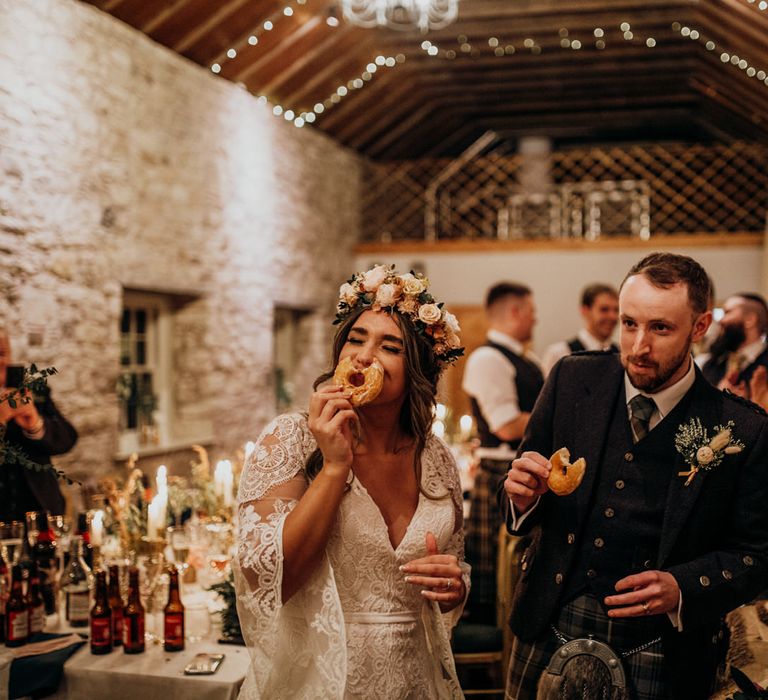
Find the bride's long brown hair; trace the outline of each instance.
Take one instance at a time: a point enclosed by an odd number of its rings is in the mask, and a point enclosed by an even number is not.
[[[421,456],[431,431],[437,391],[437,384],[441,372],[441,368],[428,341],[418,333],[411,319],[393,310],[390,315],[399,325],[403,338],[405,373],[405,397],[399,417],[399,424],[403,433],[413,438],[415,442],[414,466],[417,482],[421,486]],[[349,334],[360,315],[370,309],[364,308],[350,314],[339,326],[333,341],[331,369],[318,377],[312,385],[316,389],[321,384],[331,378]],[[321,470],[323,463],[322,453],[318,448],[308,457],[305,468],[308,479],[312,480]]]

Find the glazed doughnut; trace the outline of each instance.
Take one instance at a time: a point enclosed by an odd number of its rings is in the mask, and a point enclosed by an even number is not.
[[[364,405],[375,399],[382,389],[384,372],[381,364],[376,358],[368,367],[361,369],[355,368],[350,357],[346,357],[340,361],[334,373],[333,383],[351,393],[349,401],[355,407]]]
[[[586,463],[583,457],[578,459],[572,464],[569,462],[570,458],[570,453],[568,449],[564,447],[554,453],[550,459],[552,467],[547,483],[549,488],[558,496],[563,496],[572,493],[580,484],[583,478],[586,468]]]

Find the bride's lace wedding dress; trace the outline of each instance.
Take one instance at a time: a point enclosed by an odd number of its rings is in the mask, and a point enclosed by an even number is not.
[[[399,565],[426,555],[425,534],[434,532],[440,553],[453,553],[463,562],[462,496],[454,459],[442,441],[431,436],[422,455],[422,489],[416,511],[398,548],[393,549],[382,514],[361,483],[352,474],[323,560],[306,585],[285,604],[281,605],[282,529],[285,519],[307,487],[303,464],[317,446],[303,414],[292,414],[278,417],[263,432],[244,469],[239,489],[239,536],[235,570],[240,622],[253,661],[240,697],[270,700],[303,698],[384,700],[462,698],[449,645],[450,630],[461,614],[461,606],[443,615],[436,604],[423,598],[416,586],[406,584]],[[469,567],[462,563],[467,588]]]

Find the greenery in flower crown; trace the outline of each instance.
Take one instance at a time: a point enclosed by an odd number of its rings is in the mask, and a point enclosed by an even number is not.
[[[47,377],[58,373],[55,368],[38,369],[33,363],[29,368],[25,368],[24,377],[21,386],[0,397],[0,403],[7,401],[10,407],[16,409],[20,403],[25,404],[31,402],[33,394],[41,394],[45,392],[47,385]],[[15,464],[36,471],[48,471],[52,473],[59,479],[71,484],[77,483],[62,471],[56,469],[51,463],[41,464],[33,461],[19,448],[8,443],[5,438],[6,430],[6,424],[0,424],[0,464]]]
[[[459,336],[460,327],[457,318],[445,309],[443,302],[437,303],[428,290],[429,280],[420,273],[411,272],[402,274],[395,271],[394,266],[377,265],[367,271],[356,273],[340,287],[335,324],[341,323],[352,313],[360,309],[396,311],[412,320],[417,332],[429,342],[439,363],[450,364],[464,353]]]

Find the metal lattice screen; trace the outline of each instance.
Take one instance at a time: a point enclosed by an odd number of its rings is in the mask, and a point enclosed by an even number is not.
[[[550,154],[548,182],[536,191],[520,187],[519,177],[524,164],[522,155],[489,154],[460,160],[425,160],[369,165],[363,212],[364,241],[523,238],[564,238],[635,237],[646,238],[653,234],[751,232],[764,232],[768,205],[768,147],[759,144],[737,143],[713,146],[674,144],[566,150]]]

